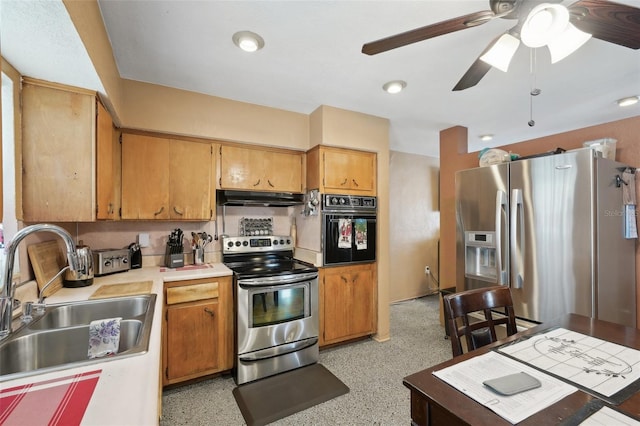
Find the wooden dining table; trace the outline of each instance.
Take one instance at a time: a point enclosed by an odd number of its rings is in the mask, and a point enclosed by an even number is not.
[[[559,327],[632,348],[640,350],[640,330],[575,314],[569,314],[554,321],[544,323],[491,344],[415,373],[404,378],[403,383],[410,391],[411,420],[413,425],[506,425],[510,423],[483,405],[470,398],[431,373],[486,353],[503,345],[531,335],[541,333]],[[580,420],[590,408],[602,405],[600,398],[580,389],[520,422],[519,425],[578,424]],[[640,391],[634,393],[617,406],[608,404],[615,409],[631,416],[640,417]]]

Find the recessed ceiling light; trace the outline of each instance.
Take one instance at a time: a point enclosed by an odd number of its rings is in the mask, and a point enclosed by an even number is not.
[[[391,94],[395,94],[401,92],[407,85],[408,84],[404,81],[400,80],[396,80],[394,81],[390,81],[384,84],[382,89]]]
[[[247,52],[254,52],[263,48],[265,44],[263,38],[259,35],[250,31],[240,31],[235,33],[232,37],[233,41],[238,47]]]
[[[491,141],[493,139],[493,135],[491,134],[485,134],[480,136],[481,141],[488,142],[486,141]]]
[[[639,102],[640,96],[630,96],[632,97],[628,97],[620,99],[616,101],[619,106],[623,107],[633,105]]]

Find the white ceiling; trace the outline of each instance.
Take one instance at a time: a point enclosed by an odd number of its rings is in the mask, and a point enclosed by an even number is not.
[[[538,48],[535,84],[543,93],[533,99],[534,127],[530,127],[530,50],[521,46],[507,74],[493,68],[477,86],[457,93],[450,90],[491,40],[515,24],[512,20],[496,19],[484,25],[456,32],[373,56],[361,54],[362,44],[418,27],[489,8],[489,0],[373,1],[328,1],[98,0],[121,76],[127,78],[308,114],[323,104],[391,119],[391,150],[439,157],[439,131],[459,124],[469,129],[470,149],[502,145],[628,117],[640,115],[640,105],[621,110],[613,101],[628,95],[640,95],[640,52],[592,38],[576,53],[552,66],[547,51]],[[95,81],[81,84],[66,80],[78,78],[73,74],[92,74],[74,64],[86,62],[72,45],[80,43],[61,2],[56,1],[2,0],[2,53],[23,74],[78,85],[100,90]],[[252,55],[239,50],[232,42],[232,34],[243,29],[259,33],[265,40],[265,48]],[[389,95],[380,88],[387,80],[404,79],[409,86],[399,95]],[[50,40],[65,40],[66,53],[55,51],[56,60],[51,60]],[[496,135],[490,144],[479,141],[478,136],[487,133]],[[638,0],[616,0],[640,8]],[[16,22],[6,28],[6,15]],[[27,36],[17,31],[27,25]],[[7,13],[14,9],[24,9],[23,13]]]

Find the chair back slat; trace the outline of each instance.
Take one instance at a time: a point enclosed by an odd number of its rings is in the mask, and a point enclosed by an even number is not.
[[[515,334],[517,330],[511,294],[508,287],[497,286],[470,290],[444,296],[443,301],[452,347],[453,357],[463,354],[462,340],[466,341],[467,351],[473,350],[497,340],[496,328],[504,325],[508,336]],[[474,312],[483,315],[484,319],[471,316]],[[498,312],[504,316],[496,316],[494,312]]]

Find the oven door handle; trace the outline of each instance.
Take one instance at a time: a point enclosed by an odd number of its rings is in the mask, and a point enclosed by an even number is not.
[[[276,347],[259,350],[248,354],[239,355],[238,360],[245,362],[254,362],[287,354],[302,350],[312,346],[318,343],[318,338],[316,337],[311,338],[282,345]]]
[[[289,284],[316,279],[318,276],[318,272],[310,272],[312,273],[293,274],[281,275],[249,279],[239,279],[237,284],[241,287],[268,287]]]

